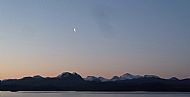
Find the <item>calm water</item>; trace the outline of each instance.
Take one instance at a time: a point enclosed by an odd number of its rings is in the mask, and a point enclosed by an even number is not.
[[[150,92],[0,92],[0,97],[190,97],[190,93],[182,93],[178,92],[172,93],[166,93],[158,92],[160,93]]]

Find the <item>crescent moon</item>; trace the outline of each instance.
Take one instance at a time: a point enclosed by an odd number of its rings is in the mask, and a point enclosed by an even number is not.
[[[76,32],[76,28],[74,28],[73,31]]]

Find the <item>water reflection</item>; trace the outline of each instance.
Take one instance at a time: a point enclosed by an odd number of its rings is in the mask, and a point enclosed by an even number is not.
[[[65,92],[59,91],[49,91],[51,92],[41,91],[37,92],[35,91],[31,91],[29,92],[0,92],[0,97],[190,97],[190,92],[83,92],[67,91],[63,91]]]

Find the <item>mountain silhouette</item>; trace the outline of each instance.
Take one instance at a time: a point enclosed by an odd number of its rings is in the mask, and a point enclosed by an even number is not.
[[[79,74],[75,73],[64,72],[55,77],[43,77],[39,75],[31,77],[26,77],[19,79],[15,79],[1,80],[0,83],[0,91],[152,91],[173,92],[177,91],[190,92],[190,79],[179,79],[175,77],[172,77],[168,79],[162,78],[158,76],[154,75],[145,75],[143,76],[139,75],[135,75],[128,73],[126,73],[120,76],[112,76],[114,77],[110,79],[102,78],[104,77],[87,76],[86,78],[82,78]]]

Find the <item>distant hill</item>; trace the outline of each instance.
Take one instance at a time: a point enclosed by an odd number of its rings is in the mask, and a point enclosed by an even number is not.
[[[65,72],[55,77],[43,77],[39,75],[32,77],[26,77],[19,79],[12,79],[4,80],[0,81],[0,91],[155,91],[170,92],[181,91],[186,92],[190,92],[190,79],[179,79],[175,77],[173,77],[169,79],[160,78],[159,76],[153,75],[143,75],[145,76],[137,75],[133,75],[129,73],[124,74],[120,76],[113,76],[113,78],[109,79],[108,79],[101,77],[89,76],[85,78],[82,78],[79,74],[75,73],[73,73]]]

